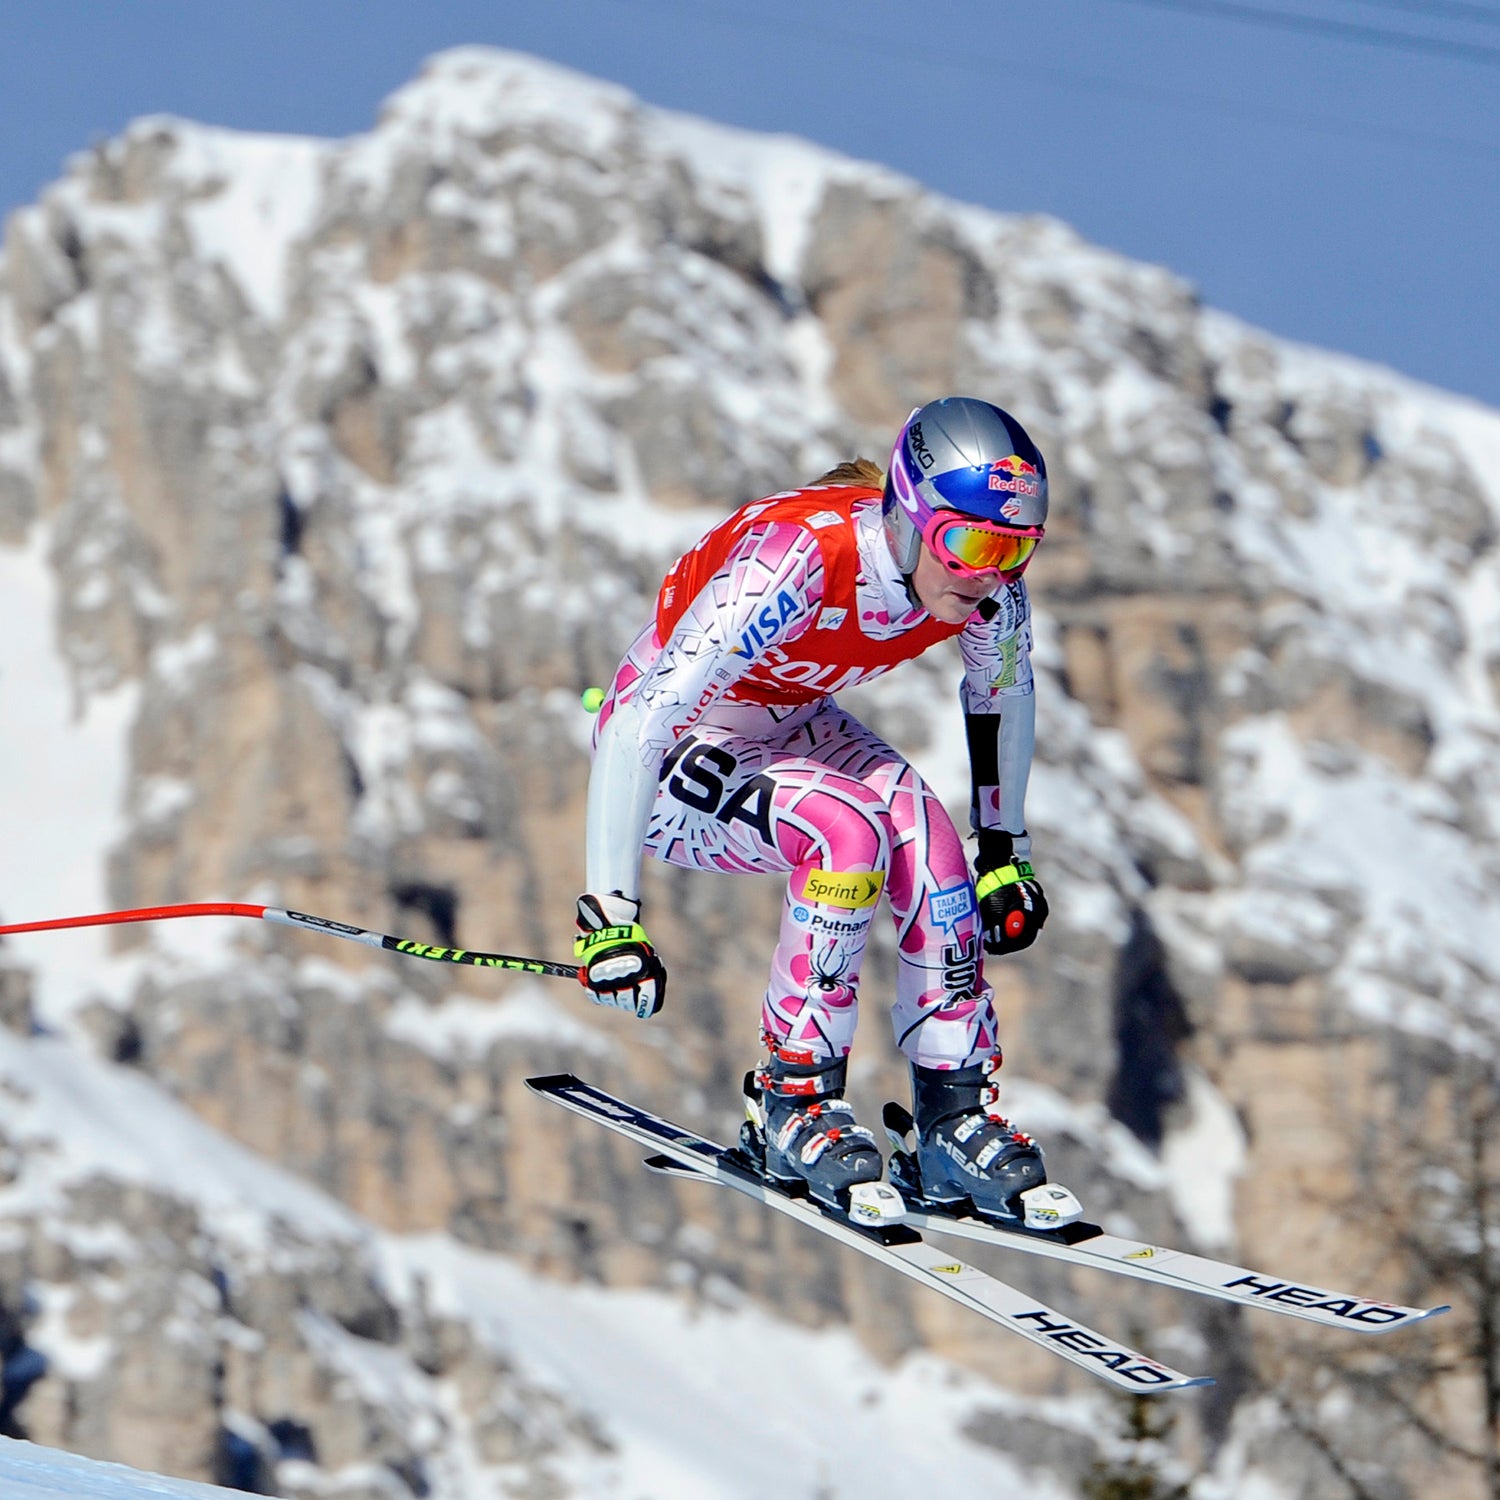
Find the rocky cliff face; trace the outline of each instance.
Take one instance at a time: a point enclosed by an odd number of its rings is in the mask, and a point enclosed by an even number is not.
[[[1500,418],[1371,369],[1282,344],[1201,308],[1181,281],[1086,246],[1060,224],[963,209],[879,169],[650,112],[623,93],[498,52],[439,57],[363,137],[337,144],[241,137],[159,118],[95,149],[7,229],[0,283],[0,544],[40,545],[58,590],[56,641],[79,701],[131,686],[124,831],[107,856],[110,904],[261,900],[435,941],[563,956],[581,867],[587,731],[577,691],[607,679],[672,557],[728,507],[884,445],[910,407],[947,391],[981,393],[1021,415],[1049,457],[1056,518],[1036,565],[1041,717],[1030,821],[1055,914],[1037,950],[997,968],[1015,1111],[1100,1219],[1323,1282],[1360,1280],[1396,1299],[1442,1291],[1350,1210],[1383,1194],[1409,1140],[1440,1124],[1453,1053],[1488,1054],[1499,966],[1496,652]],[[122,931],[116,978],[68,1024],[101,1054],[387,1232],[439,1232],[551,1273],[625,1286],[719,1277],[800,1320],[849,1322],[879,1357],[928,1344],[1031,1396],[1073,1389],[1064,1371],[728,1204],[641,1177],[632,1155],[526,1097],[525,1073],[568,1065],[721,1133],[732,1129],[778,897],[772,884],[650,872],[650,923],[673,963],[673,1007],[648,1029],[585,1011],[576,998],[252,928],[186,954],[160,929]],[[226,1303],[190,1209],[104,1182],[73,1189],[65,1220],[176,1247],[130,1295],[69,1313],[116,1351],[109,1385],[85,1388],[56,1363],[18,1409],[39,1435],[198,1475],[228,1411],[258,1431],[339,1422],[308,1319],[409,1340],[410,1318],[372,1292],[353,1321],[331,1305],[350,1285],[295,1266],[263,1287],[275,1307],[139,1383],[126,1375],[141,1346],[118,1307],[222,1329]],[[1330,1494],[1326,1455],[1368,1445],[1345,1375],[1314,1392],[1280,1330],[1043,1271],[1027,1282],[1108,1328],[1143,1322],[1163,1355],[1213,1365],[1224,1383],[1181,1427],[1181,1457],[1207,1474],[1254,1445],[1258,1479],[1289,1495]],[[951,661],[934,652],[858,702],[959,807],[965,794]],[[78,1288],[99,1270],[26,1220],[0,1278],[13,1311],[29,1283]],[[868,1106],[900,1085],[872,964],[855,1089]],[[1414,1429],[1383,1429],[1381,1466],[1396,1495],[1424,1451]],[[422,1494],[406,1455],[367,1428],[345,1446]],[[1463,1376],[1444,1386],[1446,1430],[1464,1434],[1478,1389]],[[281,1351],[274,1400],[250,1343]],[[519,1391],[508,1431],[545,1430]],[[0,979],[7,1014],[24,1015],[16,970]]]

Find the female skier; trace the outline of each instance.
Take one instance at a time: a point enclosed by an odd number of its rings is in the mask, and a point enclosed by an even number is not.
[[[1019,1193],[1046,1181],[1038,1147],[992,1110],[1001,1051],[981,954],[1013,952],[1032,944],[1049,910],[1030,863],[1023,805],[1035,734],[1029,602],[1022,574],[1043,533],[1048,503],[1044,461],[1018,421],[985,401],[947,397],[916,410],[899,433],[885,477],[866,459],[842,465],[814,484],[744,506],[706,534],[665,576],[655,613],[622,660],[600,712],[588,799],[587,892],[578,899],[576,954],[593,999],[649,1018],[662,1007],[667,971],[638,919],[641,852],[686,868],[791,875],[762,1012],[762,1040],[770,1055],[760,1071],[768,1175],[847,1211],[849,1188],[881,1178],[881,1153],[843,1098],[863,949],[878,897],[885,892],[896,924],[898,961],[892,1024],[912,1071],[918,1166],[927,1198],[1010,1222],[1021,1216]],[[959,834],[939,801],[906,759],[837,705],[836,691],[869,680],[954,635],[960,640],[978,881],[971,880]]]

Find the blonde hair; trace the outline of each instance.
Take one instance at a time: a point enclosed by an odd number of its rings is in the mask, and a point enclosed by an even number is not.
[[[839,464],[812,483],[809,487],[836,486],[856,486],[874,488],[883,488],[885,481],[885,473],[876,462],[863,457],[858,457]]]

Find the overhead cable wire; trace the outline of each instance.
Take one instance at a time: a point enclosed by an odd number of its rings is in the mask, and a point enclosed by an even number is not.
[[[1118,75],[1103,75],[1061,68],[1049,62],[1028,64],[1022,79],[1095,94],[1109,94],[1163,106],[1269,123],[1338,137],[1383,141],[1408,147],[1491,160],[1500,159],[1500,144],[1379,124],[1363,124],[1320,113],[1259,105],[1216,95],[1123,81]],[[969,61],[962,55],[885,39],[863,32],[798,22],[795,36],[874,56],[927,63],[955,72],[993,79],[993,65],[986,61]],[[762,12],[747,13],[719,6],[712,9],[671,0],[613,0],[626,9],[682,17],[724,29],[771,34],[785,41],[789,33],[785,23]]]
[[[1409,53],[1422,53],[1480,65],[1500,67],[1500,48],[1277,10],[1271,10],[1233,0],[1114,0],[1119,3],[1225,19],[1268,28],[1353,41]]]
[[[1434,19],[1440,18],[1481,25],[1500,26],[1500,9],[1479,4],[1468,3],[1464,0],[1353,0],[1353,3],[1424,16]]]

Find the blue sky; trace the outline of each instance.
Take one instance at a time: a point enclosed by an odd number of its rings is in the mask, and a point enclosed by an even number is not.
[[[339,136],[369,128],[381,101],[437,49],[471,41],[515,47],[624,84],[648,101],[760,130],[792,132],[895,167],[946,193],[999,209],[1054,213],[1097,242],[1170,267],[1196,285],[1206,301],[1283,335],[1357,354],[1500,406],[1500,0],[1238,0],[1242,7],[1459,43],[1467,59],[1234,20],[1226,0],[853,0],[552,0],[528,5],[471,0],[6,0],[0,11],[0,212],[32,200],[70,154],[143,113],[164,111],[239,128]]]

